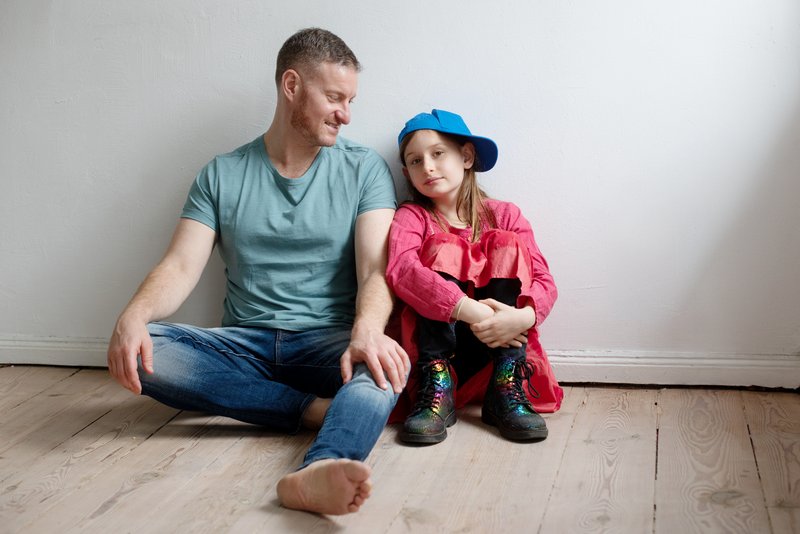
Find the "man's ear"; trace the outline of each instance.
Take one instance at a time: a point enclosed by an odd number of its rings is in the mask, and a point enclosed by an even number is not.
[[[470,142],[466,142],[461,148],[461,152],[464,163],[464,169],[470,169],[474,165],[475,157],[475,146]]]
[[[293,69],[287,69],[283,74],[281,78],[281,89],[288,101],[292,101],[298,93],[301,84],[301,80],[298,72]]]

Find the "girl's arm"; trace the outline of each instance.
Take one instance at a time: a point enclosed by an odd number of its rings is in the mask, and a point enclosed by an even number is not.
[[[419,258],[419,252],[427,231],[424,209],[416,206],[404,205],[397,210],[390,230],[389,255],[386,276],[390,288],[396,296],[412,307],[420,315],[433,320],[447,322],[454,316],[456,305],[465,295],[457,285],[444,279],[437,273],[423,265]],[[490,308],[484,307],[491,313]]]
[[[549,314],[557,298],[558,294],[554,280],[549,270],[548,264],[535,241],[532,227],[516,205],[510,203],[506,203],[507,210],[504,214],[503,221],[498,221],[505,229],[513,231],[518,234],[527,247],[531,261],[532,285],[527,288],[523,287],[520,295],[517,300],[517,308],[522,308],[526,306],[531,306],[535,313],[535,321],[534,326],[540,325]]]
[[[491,299],[481,301],[492,308],[494,315],[489,319],[473,325],[472,329],[478,339],[492,347],[508,345],[517,346],[513,340],[519,341],[521,332],[523,340],[528,330],[541,324],[549,313],[557,297],[557,290],[546,261],[535,241],[531,226],[517,206],[511,203],[498,202],[495,211],[498,221],[498,226],[502,229],[516,232],[528,249],[532,281],[529,287],[522,287],[515,308]]]

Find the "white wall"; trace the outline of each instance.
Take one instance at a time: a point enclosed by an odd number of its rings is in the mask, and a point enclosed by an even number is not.
[[[282,41],[300,27],[323,26],[345,38],[364,65],[353,121],[343,135],[376,147],[396,169],[395,135],[409,116],[436,106],[462,113],[474,131],[494,138],[500,146],[500,164],[482,179],[492,195],[516,201],[531,220],[562,294],[541,335],[562,380],[739,384],[800,386],[800,7],[795,0],[764,0],[643,2],[623,1],[402,2],[106,1],[5,0],[0,11],[0,361],[104,365],[104,346],[116,316],[167,244],[191,179],[208,158],[252,140],[267,128],[274,103],[274,57]],[[222,268],[216,256],[205,278],[175,319],[211,325],[220,317]]]

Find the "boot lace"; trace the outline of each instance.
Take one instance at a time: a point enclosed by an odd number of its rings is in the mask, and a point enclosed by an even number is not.
[[[528,388],[533,398],[539,398],[540,394],[533,384],[532,379],[535,373],[535,367],[530,361],[525,360],[517,363],[515,367],[515,374],[521,381],[525,380],[528,384]],[[518,393],[522,395],[523,399],[525,399],[524,393],[522,390],[522,383],[519,381],[519,389]]]
[[[434,370],[434,366],[441,364],[448,365],[444,360],[434,360],[422,368],[422,375],[421,379],[422,385],[418,393],[418,397],[414,406],[413,413],[416,413],[425,409],[431,409],[435,410],[439,405],[441,401],[441,395],[437,395],[438,390],[444,385],[440,383],[439,378]]]

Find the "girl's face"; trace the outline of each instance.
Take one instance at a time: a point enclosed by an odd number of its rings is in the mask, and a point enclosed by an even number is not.
[[[406,145],[403,157],[405,164],[403,172],[417,191],[433,200],[435,204],[455,202],[464,177],[464,171],[474,164],[474,147],[470,142],[462,146],[436,131],[430,130],[419,130],[411,134],[411,139]]]

